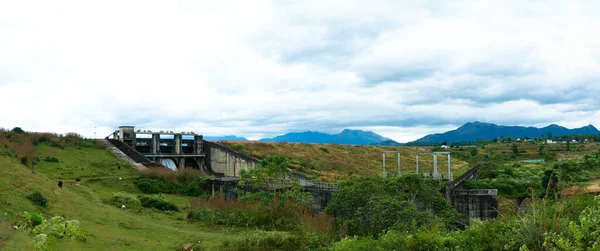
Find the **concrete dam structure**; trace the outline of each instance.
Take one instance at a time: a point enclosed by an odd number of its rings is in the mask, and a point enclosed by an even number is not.
[[[243,154],[217,142],[203,140],[203,136],[193,133],[153,132],[146,130],[135,130],[135,126],[122,126],[106,138],[106,139],[135,161],[146,166],[165,166],[175,171],[182,168],[194,168],[202,170],[206,173],[220,177],[239,177],[241,170],[246,170],[254,168],[258,165],[259,160],[250,156]]]

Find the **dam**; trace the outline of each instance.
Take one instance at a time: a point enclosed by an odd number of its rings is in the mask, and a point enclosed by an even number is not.
[[[135,130],[135,126],[120,126],[120,128],[105,138],[112,144],[136,162],[149,167],[154,166],[164,166],[174,171],[184,168],[192,168],[199,169],[206,173],[218,177],[239,177],[241,170],[246,170],[254,168],[258,164],[259,160],[234,150],[227,146],[218,142],[207,141],[203,139],[203,136],[190,132],[183,132],[179,133],[162,131],[158,132],[153,132],[149,130]]]

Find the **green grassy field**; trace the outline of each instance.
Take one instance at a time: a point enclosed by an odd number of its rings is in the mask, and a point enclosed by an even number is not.
[[[52,250],[181,250],[186,243],[199,243],[197,250],[221,250],[224,240],[236,237],[252,230],[242,230],[227,228],[206,227],[199,224],[191,224],[187,222],[186,215],[189,208],[189,196],[167,195],[168,199],[176,204],[181,210],[176,213],[165,213],[149,209],[122,209],[102,203],[102,199],[110,197],[114,192],[125,191],[135,194],[141,194],[132,181],[137,175],[134,169],[121,163],[121,171],[116,168],[117,159],[104,149],[69,147],[63,149],[42,145],[36,148],[36,156],[41,159],[50,156],[58,158],[58,163],[41,161],[32,168],[22,165],[17,159],[0,156],[0,241],[0,250],[33,250],[32,244],[33,234],[10,228],[24,211],[31,212],[41,212],[47,218],[58,215],[70,219],[79,220],[82,231],[87,238],[86,242],[76,240],[49,238],[49,245]],[[35,191],[41,191],[48,199],[47,209],[36,206],[24,197]],[[62,180],[64,184],[61,190],[57,185],[58,180]],[[82,182],[76,182],[77,177]]]

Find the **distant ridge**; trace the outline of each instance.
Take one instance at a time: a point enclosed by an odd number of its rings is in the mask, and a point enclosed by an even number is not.
[[[414,143],[428,143],[451,142],[462,142],[475,141],[479,139],[486,140],[502,137],[511,137],[522,138],[524,137],[535,138],[541,134],[545,138],[548,132],[554,136],[573,135],[577,134],[582,135],[598,135],[600,132],[592,124],[580,128],[570,129],[554,124],[541,128],[517,126],[500,126],[495,124],[479,122],[469,122],[454,130],[443,133],[433,134],[428,135],[413,142]]]
[[[309,131],[303,132],[293,132],[271,138],[265,138],[258,140],[262,142],[284,142],[307,143],[336,144],[363,145],[368,145],[386,141],[391,139],[382,136],[370,131],[344,129],[340,134],[329,134],[318,132]]]
[[[214,141],[226,140],[235,141],[246,141],[248,140],[244,137],[240,137],[233,135],[229,135],[225,136],[203,136],[204,141],[205,140]]]

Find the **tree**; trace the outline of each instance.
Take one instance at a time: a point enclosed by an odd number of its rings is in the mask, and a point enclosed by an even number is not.
[[[566,151],[570,151],[570,146],[571,140],[569,139],[567,139],[566,147]]]
[[[287,202],[310,203],[313,199],[312,195],[308,192],[304,192],[302,187],[295,180],[290,177],[291,172],[288,168],[289,162],[286,156],[277,155],[264,158],[261,160],[256,168],[241,171],[241,179],[238,185],[241,187],[248,185],[253,191],[244,193],[239,196],[240,200],[250,200],[261,201],[268,210],[274,210],[285,206]]]
[[[26,132],[19,127],[16,127],[11,130],[11,131],[15,133],[22,134],[23,134]]]
[[[518,147],[516,143],[513,143],[511,147],[512,151],[515,155],[518,154],[519,150],[518,151]]]
[[[551,132],[547,132],[547,139],[552,140],[553,138],[553,136]]]
[[[445,200],[443,194],[438,192],[443,184],[439,180],[425,179],[420,176],[411,174],[392,178],[384,178],[380,176],[363,176],[341,182],[332,200],[324,211],[336,219],[336,226],[340,229],[345,230],[347,235],[368,236],[375,237],[388,230],[393,229],[404,231],[409,231],[422,226],[431,226],[436,223],[451,224],[456,216],[456,212]]]
[[[543,155],[543,151],[545,147],[543,144],[540,144],[539,147],[539,155],[542,156]]]
[[[472,157],[476,157],[478,154],[478,150],[476,148],[472,148],[470,152],[472,156]]]

